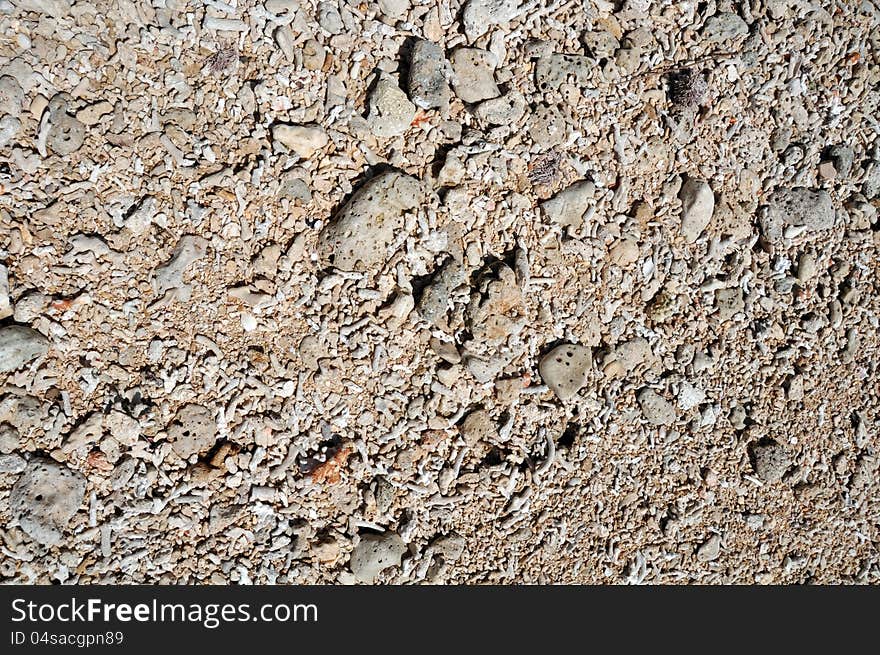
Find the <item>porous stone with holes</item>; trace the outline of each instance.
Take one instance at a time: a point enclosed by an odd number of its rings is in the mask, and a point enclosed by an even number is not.
[[[406,546],[400,536],[390,531],[380,535],[363,535],[351,553],[349,565],[355,577],[359,582],[368,583],[373,583],[378,575],[384,570],[393,566],[399,566],[403,555],[406,550]]]
[[[41,334],[30,327],[13,325],[0,329],[0,373],[7,373],[16,370],[36,358],[45,354],[48,350],[48,340]]]
[[[764,440],[753,445],[751,451],[753,468],[758,478],[765,482],[772,483],[781,480],[792,463],[791,456],[784,447],[774,440]]]
[[[417,207],[422,197],[422,186],[416,178],[394,171],[390,171],[373,178],[364,184],[337,213],[333,221],[326,226],[318,239],[317,250],[323,262],[344,271],[368,271],[376,268],[386,261],[389,247],[404,227],[405,213]]]
[[[34,457],[28,464],[24,472],[12,488],[9,499],[9,504],[13,516],[18,522],[22,530],[37,542],[50,546],[59,544],[70,521],[83,503],[86,485],[84,476],[48,458]]]
[[[195,404],[188,404],[180,409],[175,419],[167,429],[168,439],[175,453],[182,458],[186,459],[195,454],[203,453],[212,447],[216,441],[216,422],[213,415],[209,409],[201,405]]]
[[[590,349],[584,346],[575,344],[563,344],[555,348],[543,357],[539,365],[539,373],[546,384],[557,396],[561,400],[565,401],[574,396],[586,383],[589,372],[592,366],[592,354]]]
[[[801,227],[809,231],[816,231],[828,229],[834,225],[835,213],[830,195],[825,190],[800,187],[784,189],[779,189],[771,195],[768,202],[767,221],[772,225],[778,225],[796,227]]]

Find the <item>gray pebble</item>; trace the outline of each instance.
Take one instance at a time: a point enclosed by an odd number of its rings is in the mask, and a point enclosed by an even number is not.
[[[83,503],[86,485],[84,476],[48,458],[36,457],[29,462],[25,471],[15,484],[10,492],[9,503],[13,516],[19,523],[23,531],[36,541],[45,545],[57,545],[61,543],[63,534],[72,518]]]
[[[302,158],[306,159],[311,157],[316,151],[327,145],[329,139],[323,128],[315,125],[299,125],[275,124],[272,128],[272,138]]]
[[[565,140],[567,129],[567,124],[564,116],[557,107],[545,104],[541,104],[531,113],[528,126],[528,134],[543,151],[559,145]]]
[[[292,173],[287,173],[282,179],[278,191],[279,195],[296,199],[303,203],[309,203],[312,199],[312,194],[306,182],[302,178],[297,175]]]
[[[19,132],[21,128],[21,124],[19,119],[11,115],[7,115],[0,118],[0,149],[12,141]]]
[[[594,201],[595,191],[595,186],[593,182],[588,180],[584,180],[575,183],[558,193],[552,198],[545,201],[540,204],[541,209],[547,218],[560,225],[577,229],[581,228],[586,213]]]
[[[19,449],[20,445],[18,430],[13,426],[7,423],[0,424],[0,453],[5,454],[9,454]]]
[[[323,229],[317,244],[318,253],[324,262],[344,271],[366,271],[376,268],[386,260],[388,247],[399,234],[404,225],[404,214],[418,206],[422,195],[422,186],[416,178],[393,171],[389,171],[371,179],[355,192],[350,199],[337,213],[332,222]]]
[[[329,33],[333,35],[339,34],[343,31],[344,27],[338,8],[334,3],[328,2],[320,2],[318,5],[318,21],[321,27]]]
[[[452,55],[451,62],[454,76],[453,81],[453,88],[456,94],[463,102],[471,104],[500,96],[500,91],[495,81],[494,71],[497,66],[497,58],[489,51],[472,48],[457,48]]]
[[[350,557],[349,566],[357,581],[370,584],[374,583],[377,576],[384,570],[391,567],[400,565],[401,559],[406,550],[406,546],[400,536],[392,532],[387,532],[380,535],[362,535],[358,544],[353,550]]]
[[[18,81],[13,77],[9,75],[0,76],[0,116],[5,114],[15,117],[20,115],[24,99],[24,92]]]
[[[696,241],[709,224],[713,216],[715,203],[713,191],[705,181],[689,177],[682,185],[679,195],[682,203],[681,234],[689,244]]]
[[[448,107],[450,96],[448,80],[451,74],[450,66],[441,47],[434,43],[426,40],[419,40],[413,46],[408,81],[409,96],[414,104],[424,109],[444,109]]]
[[[494,357],[490,358],[485,358],[470,354],[464,354],[462,359],[471,374],[478,383],[485,383],[496,379],[508,362],[503,358]]]
[[[876,198],[880,192],[880,161],[871,161],[867,166],[862,185],[862,194],[869,200]]]
[[[539,366],[539,372],[544,382],[557,396],[560,400],[565,401],[571,398],[586,384],[587,378],[592,366],[592,354],[589,348],[581,345],[573,344],[563,344],[554,348],[541,359]]]
[[[481,122],[488,125],[503,125],[512,126],[522,118],[526,109],[526,100],[518,91],[510,91],[504,95],[481,102],[474,110],[475,117]]]
[[[309,39],[303,45],[301,50],[302,58],[302,62],[305,69],[315,71],[322,69],[326,59],[326,48],[320,42],[315,39]]]
[[[643,414],[650,424],[657,426],[669,425],[675,422],[676,418],[675,406],[670,402],[650,388],[644,388],[637,394],[637,400],[642,410]]]
[[[825,160],[831,162],[839,179],[843,179],[849,177],[854,161],[854,153],[852,149],[844,145],[834,145],[827,150]]]
[[[469,0],[462,11],[462,22],[467,39],[472,42],[487,32],[495,25],[509,21],[517,15],[521,0]]]
[[[696,552],[696,556],[699,561],[706,562],[714,561],[720,556],[721,546],[721,537],[716,534],[712,534],[704,543],[700,545]]]
[[[453,291],[465,282],[465,271],[461,264],[450,258],[439,270],[431,282],[423,291],[417,307],[418,312],[427,321],[440,327],[444,327],[446,314],[449,307],[450,297]]]
[[[175,419],[167,429],[168,439],[175,453],[183,459],[187,459],[193,455],[207,452],[217,441],[217,426],[213,414],[207,407],[196,404],[188,404],[180,409]]]
[[[490,443],[498,436],[498,430],[496,425],[489,414],[486,410],[477,410],[468,414],[461,426],[460,431],[463,438],[469,447],[473,448],[482,443]]]
[[[406,16],[410,9],[411,5],[411,0],[378,0],[378,4],[381,11],[387,17],[395,19],[400,19]]]
[[[49,347],[49,342],[43,335],[30,327],[15,325],[10,325],[0,329],[0,373],[8,373],[16,370],[36,358],[45,354]]]
[[[610,32],[604,31],[592,31],[584,33],[582,40],[588,53],[594,58],[598,59],[603,58],[611,58],[620,46],[619,41]]]
[[[784,447],[774,440],[765,440],[753,445],[751,451],[754,471],[759,478],[765,482],[772,483],[781,480],[786,472],[791,467],[792,461],[791,457]]]
[[[416,113],[416,107],[390,76],[383,73],[371,92],[368,105],[369,109],[368,118],[371,130],[377,137],[393,137],[402,135],[409,129]]]
[[[27,464],[24,458],[16,454],[4,454],[0,456],[0,473],[13,474],[20,473],[25,470]]]
[[[535,79],[538,90],[542,92],[557,90],[564,84],[573,79],[576,84],[585,85],[590,81],[591,73],[596,66],[596,62],[591,58],[580,55],[558,54],[551,54],[538,59],[535,65]]]
[[[85,138],[85,126],[77,119],[69,113],[70,96],[65,93],[59,93],[52,97],[46,109],[47,114],[43,119],[48,121],[48,132],[46,138],[46,146],[53,153],[64,156],[74,153],[82,146]]]
[[[835,218],[835,212],[829,194],[823,190],[795,187],[796,188],[780,189],[773,193],[769,199],[766,220],[767,226],[773,234],[782,226],[802,226],[811,231],[825,230],[833,226]]]
[[[745,21],[737,15],[731,12],[722,12],[712,16],[706,21],[702,32],[704,39],[710,42],[721,42],[747,35],[749,30]]]
[[[721,321],[727,321],[737,313],[743,310],[744,306],[743,291],[741,287],[735,287],[717,290],[715,297],[715,302],[717,309],[717,318]]]

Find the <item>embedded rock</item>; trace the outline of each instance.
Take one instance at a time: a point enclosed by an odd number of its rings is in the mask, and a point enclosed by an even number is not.
[[[710,223],[714,210],[715,203],[713,191],[705,181],[688,178],[681,187],[679,196],[682,203],[681,234],[689,244],[695,242]]]
[[[497,97],[501,94],[495,81],[494,71],[497,66],[497,58],[489,51],[472,48],[458,48],[453,52],[451,62],[454,75],[453,88],[456,94],[463,102],[471,104]]]
[[[448,79],[451,74],[450,66],[441,47],[431,41],[419,40],[414,45],[412,51],[408,82],[409,99],[415,104],[423,109],[444,109],[448,107],[450,96],[450,90],[448,84]]]
[[[10,325],[0,329],[0,373],[8,373],[14,371],[47,352],[49,347],[49,342],[43,335],[30,327],[15,325]]]
[[[816,231],[828,229],[834,225],[835,214],[830,195],[823,190],[800,187],[785,189],[780,189],[773,193],[768,202],[766,222],[770,225],[779,228],[783,226],[802,227],[810,231]]]
[[[592,181],[584,180],[573,184],[558,193],[552,198],[541,203],[540,206],[543,213],[552,221],[560,225],[577,229],[582,226],[584,217],[594,200],[595,186]]]
[[[84,476],[48,458],[35,457],[28,464],[25,471],[12,488],[10,495],[9,502],[13,517],[17,520],[23,531],[40,544],[51,546],[60,544],[70,521],[83,503],[86,485]]]
[[[279,142],[302,158],[307,159],[327,144],[329,139],[326,133],[322,128],[316,126],[276,124],[272,129],[273,139]]]
[[[370,96],[368,119],[373,134],[379,137],[391,137],[400,136],[408,130],[416,114],[416,107],[407,97],[405,93],[400,89],[391,77],[383,74],[376,84]]]
[[[349,566],[357,581],[372,584],[382,571],[393,566],[399,566],[403,555],[406,551],[406,546],[400,536],[391,532],[387,532],[380,535],[362,535],[358,544],[353,550],[350,557]]]
[[[592,365],[592,354],[590,349],[584,346],[575,344],[564,344],[554,348],[541,359],[539,370],[541,377],[550,389],[563,401],[567,400],[574,396],[585,384]]]
[[[674,405],[651,389],[645,388],[640,391],[637,396],[638,403],[642,410],[643,414],[650,424],[657,426],[668,425],[674,422],[676,418],[676,413]]]
[[[205,453],[216,443],[217,435],[217,426],[212,412],[206,407],[196,404],[188,404],[180,409],[175,419],[167,429],[168,439],[175,453],[183,459],[187,459],[192,455]]]
[[[392,171],[381,174],[365,183],[338,212],[331,223],[324,228],[318,240],[317,249],[322,261],[343,271],[367,271],[379,267],[388,257],[387,249],[403,229],[405,213],[416,208],[419,204],[423,192],[420,182],[411,176]]]

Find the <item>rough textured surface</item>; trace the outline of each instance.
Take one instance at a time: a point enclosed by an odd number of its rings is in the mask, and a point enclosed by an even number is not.
[[[637,396],[638,402],[644,416],[650,424],[659,426],[672,424],[677,420],[674,405],[652,389],[642,389]]]
[[[880,20],[876,2],[763,1],[733,2],[454,0],[447,2],[315,0],[155,1],[0,0],[0,573],[0,583],[381,584],[655,583],[672,584],[880,584],[880,415],[880,140],[878,134]],[[85,485],[77,512],[52,526],[54,545],[35,542],[10,502],[20,480],[48,457]],[[580,366],[553,374],[545,357],[559,345],[578,349]],[[391,540],[376,570],[367,544],[378,535]],[[26,353],[9,347],[8,330],[28,335]]]
[[[354,548],[350,556],[349,566],[357,581],[369,583],[374,582],[379,573],[390,567],[399,566],[401,558],[406,549],[406,545],[398,534],[389,533],[381,535],[361,535],[360,542]]]
[[[27,465],[25,471],[12,487],[9,496],[9,504],[13,517],[19,524],[24,532],[38,543],[50,546],[61,544],[70,521],[83,504],[86,482],[83,476],[50,459],[34,457]]]
[[[497,58],[491,52],[473,48],[457,48],[452,55],[451,62],[453,73],[453,88],[457,96],[465,103],[474,103],[499,96],[500,92],[494,77],[494,71],[497,65]]]
[[[296,125],[275,125],[272,130],[273,138],[301,157],[308,159],[318,150],[327,145],[328,138],[324,130],[318,126]]]
[[[809,230],[821,230],[828,229],[833,226],[835,214],[831,199],[827,192],[823,190],[798,187],[796,188],[779,190],[772,195],[768,204],[768,210],[771,222],[779,222],[786,226],[803,227]]]
[[[0,373],[7,373],[18,369],[37,357],[45,354],[48,350],[49,345],[47,339],[37,331],[27,327],[15,325],[10,325],[0,329]]]
[[[497,24],[505,22],[516,16],[519,12],[520,0],[467,0],[462,13],[462,21],[465,32],[469,41],[473,41],[484,34]]]
[[[559,192],[552,198],[541,203],[541,210],[550,220],[560,225],[577,229],[583,225],[585,215],[594,202],[595,186],[591,181],[586,180],[578,182]]]
[[[697,240],[709,224],[712,218],[715,204],[714,195],[706,181],[689,178],[682,185],[680,196],[682,205],[681,230],[682,235],[689,244]]]
[[[409,97],[415,105],[424,109],[440,108],[445,110],[448,106],[450,98],[448,79],[451,75],[451,70],[443,49],[438,45],[426,40],[419,40],[413,45],[408,80]]]
[[[400,236],[405,224],[404,213],[417,207],[421,196],[421,189],[418,179],[396,172],[388,172],[371,179],[358,189],[323,231],[318,244],[318,252],[324,261],[341,270],[370,270],[384,263],[389,256],[388,247]]]
[[[791,457],[782,445],[772,439],[756,443],[752,448],[753,467],[756,475],[765,482],[771,483],[780,481],[792,463]]]
[[[386,75],[381,75],[370,96],[368,118],[373,133],[379,137],[393,137],[402,135],[408,130],[416,114],[416,107],[399,87],[393,79]]]
[[[213,446],[217,438],[217,426],[211,409],[197,404],[188,404],[181,408],[174,421],[167,429],[168,439],[175,453],[182,458],[186,459],[193,455],[203,453]]]
[[[541,359],[539,370],[541,377],[550,389],[563,401],[570,399],[584,386],[592,366],[592,354],[589,348],[575,344],[564,344],[554,348]]]

